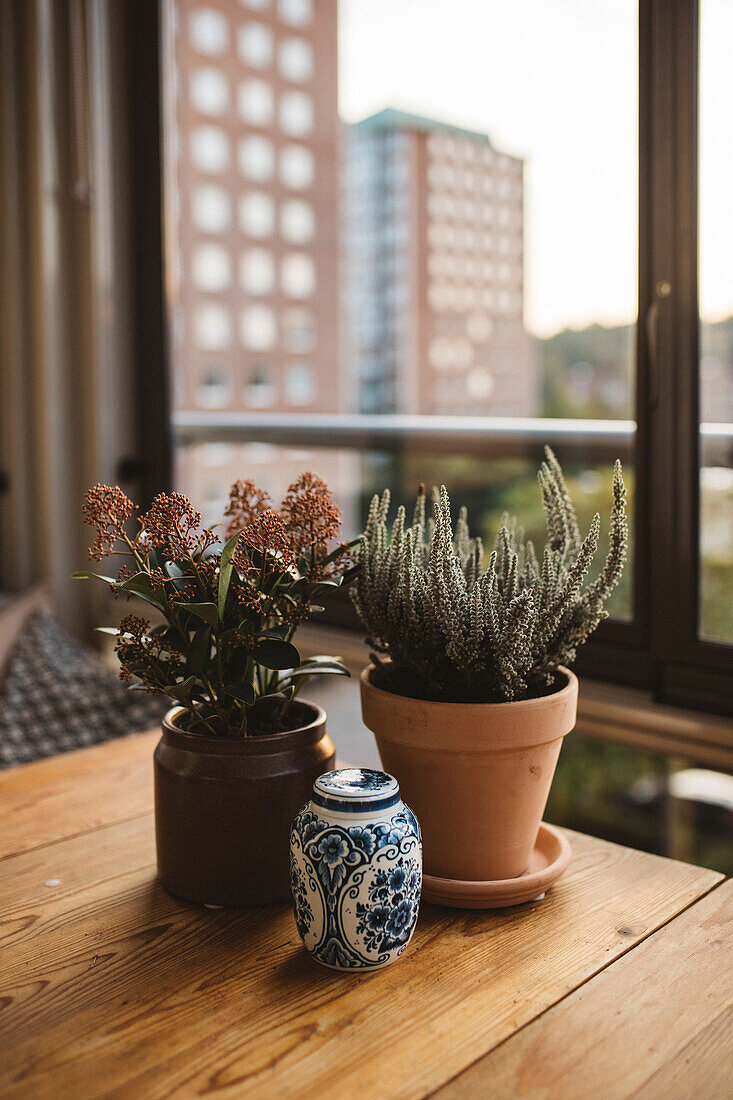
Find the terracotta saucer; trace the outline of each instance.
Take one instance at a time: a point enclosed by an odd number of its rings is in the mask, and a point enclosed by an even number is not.
[[[432,903],[455,908],[498,908],[516,905],[540,898],[567,868],[571,855],[571,846],[565,835],[556,828],[543,822],[540,826],[534,848],[530,856],[527,872],[516,878],[491,881],[475,881],[455,880],[423,875],[422,899]]]

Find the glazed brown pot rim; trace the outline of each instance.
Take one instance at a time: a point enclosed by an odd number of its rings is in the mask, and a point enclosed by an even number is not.
[[[316,703],[304,699],[298,701],[314,712],[314,717],[310,722],[293,730],[235,738],[206,736],[181,730],[175,723],[188,708],[178,704],[167,711],[162,720],[163,735],[166,742],[174,747],[205,754],[228,755],[252,755],[282,752],[319,740],[325,729],[326,711]]]
[[[548,694],[527,699],[507,701],[499,703],[491,702],[458,702],[434,700],[427,700],[388,691],[373,684],[369,675],[376,667],[370,662],[361,672],[360,677],[362,688],[387,699],[398,701],[393,705],[408,704],[419,704],[441,710],[446,717],[451,710],[465,717],[471,708],[486,714],[486,707],[499,716],[520,713],[519,707],[523,716],[535,709],[545,709],[549,703],[562,702],[577,694],[578,678],[567,666],[558,666],[556,671],[564,675],[566,682],[561,688]]]

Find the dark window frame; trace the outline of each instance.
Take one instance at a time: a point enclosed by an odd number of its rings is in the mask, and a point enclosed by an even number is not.
[[[581,674],[649,690],[658,701],[729,715],[733,713],[733,646],[705,640],[699,636],[699,475],[700,471],[697,162],[699,0],[639,0],[639,317],[637,327],[634,592],[634,620],[605,622],[582,650],[576,665]],[[171,423],[169,414],[162,267],[149,263],[154,243],[162,240],[160,6],[130,0],[130,101],[136,147],[144,159],[143,171],[136,171],[135,225],[141,429],[146,487],[171,485]],[[358,626],[346,601],[331,607],[330,622]],[[256,430],[239,438],[257,439]]]

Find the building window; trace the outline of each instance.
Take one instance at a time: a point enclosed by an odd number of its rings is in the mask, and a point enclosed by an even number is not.
[[[273,144],[266,138],[259,135],[253,135],[241,140],[238,147],[238,162],[241,173],[247,178],[255,182],[265,182],[271,178],[274,172],[275,158]]]
[[[250,248],[242,254],[240,262],[240,280],[242,288],[246,293],[259,296],[270,295],[275,287],[275,263],[272,253],[263,248]]]
[[[194,315],[194,336],[197,347],[204,351],[224,350],[229,346],[231,338],[231,317],[229,311],[223,306],[214,302],[198,305]]]
[[[466,381],[466,389],[469,396],[473,399],[480,401],[484,401],[490,397],[494,389],[494,382],[490,373],[485,368],[476,368],[468,374]]]
[[[230,159],[230,149],[229,140],[224,130],[211,126],[202,126],[195,129],[191,135],[191,156],[194,166],[204,173],[221,174],[228,168]]]
[[[282,292],[288,297],[301,299],[309,297],[315,292],[315,266],[312,258],[304,253],[289,253],[283,259],[281,263],[280,279]]]
[[[280,231],[282,236],[286,241],[296,244],[304,244],[309,242],[314,238],[315,230],[315,216],[312,206],[303,200],[288,200],[282,204],[280,212]]]
[[[241,342],[246,349],[260,352],[271,350],[275,345],[277,337],[277,325],[275,312],[271,308],[261,305],[253,305],[242,311],[240,323]]]
[[[193,251],[192,272],[194,284],[201,290],[212,293],[225,291],[229,287],[231,280],[231,262],[228,250],[219,244],[208,243],[197,246]]]
[[[237,38],[237,45],[239,56],[245,64],[258,69],[267,67],[271,64],[273,55],[273,39],[271,31],[264,24],[254,23],[248,23],[239,28]]]
[[[280,174],[283,184],[287,187],[294,190],[306,190],[312,186],[314,178],[314,161],[312,152],[306,146],[298,145],[288,145],[282,151],[280,157]]]
[[[312,311],[302,308],[289,308],[283,311],[282,318],[283,344],[286,351],[298,354],[309,353],[315,349],[316,341],[316,323],[315,316]]]
[[[245,400],[247,405],[252,408],[265,408],[273,405],[276,397],[276,390],[269,372],[265,368],[261,367],[253,371],[249,378],[245,387]]]
[[[273,234],[275,226],[275,205],[271,197],[264,192],[249,192],[240,198],[239,207],[239,219],[241,228],[245,235],[255,239],[263,239],[269,237]]]
[[[284,133],[294,137],[303,137],[309,134],[313,128],[313,104],[311,98],[304,93],[295,91],[285,93],[280,100],[279,115],[280,125]]]
[[[189,25],[190,39],[193,46],[199,53],[212,56],[219,56],[227,50],[229,41],[229,31],[228,24],[224,16],[219,12],[209,8],[203,8],[191,14]]]
[[[231,209],[231,199],[229,193],[220,186],[214,184],[198,186],[194,191],[192,199],[192,217],[195,228],[204,233],[220,234],[226,231],[231,225],[232,216]]]
[[[191,76],[190,85],[190,97],[193,107],[201,113],[211,115],[221,115],[227,110],[229,102],[229,87],[227,79],[223,73],[215,69],[207,68],[194,71]]]
[[[312,404],[315,396],[315,375],[313,369],[310,365],[299,363],[288,368],[285,377],[285,394],[287,402],[293,405],[302,406]]]
[[[303,39],[297,38],[288,38],[281,43],[278,53],[278,64],[281,75],[290,82],[299,83],[309,80],[313,74],[313,53],[311,45]]]
[[[201,406],[208,409],[223,408],[228,404],[231,396],[231,388],[228,378],[222,371],[212,367],[205,375],[199,387],[198,394],[198,401]]]
[[[302,27],[307,25],[311,22],[312,14],[312,0],[279,0],[278,7],[279,18],[286,24],[296,27]]]
[[[239,114],[242,120],[254,126],[265,127],[272,122],[274,115],[274,99],[272,87],[263,80],[253,79],[244,81],[239,85],[237,102]]]

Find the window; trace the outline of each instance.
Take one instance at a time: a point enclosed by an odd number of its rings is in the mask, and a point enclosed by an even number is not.
[[[292,145],[284,148],[281,153],[280,160],[280,176],[284,185],[294,190],[305,190],[312,185],[314,177],[314,160],[312,152],[306,146]]]
[[[303,244],[312,240],[315,232],[315,220],[313,208],[310,204],[300,200],[290,200],[283,203],[280,209],[280,231],[282,236],[286,241],[297,244]]]
[[[240,140],[238,152],[239,168],[243,176],[256,182],[264,182],[270,179],[274,173],[275,155],[272,143],[264,137],[256,135]]]
[[[240,276],[242,288],[246,293],[259,296],[271,294],[275,286],[275,263],[272,253],[263,248],[250,248],[242,255],[240,263]]]
[[[289,308],[283,311],[282,318],[283,339],[285,350],[300,354],[314,351],[316,344],[316,327],[315,316],[311,310],[300,308]]]
[[[285,383],[285,395],[288,403],[298,406],[305,406],[313,403],[315,395],[315,375],[312,367],[301,363],[288,368]]]
[[[231,208],[231,197],[223,187],[213,185],[197,186],[193,192],[192,205],[192,219],[194,228],[203,233],[217,234],[222,233],[230,227],[232,219]]]
[[[213,409],[225,407],[231,395],[231,388],[227,375],[220,370],[214,368],[207,370],[199,387],[198,400],[203,409]]]
[[[229,87],[225,75],[216,69],[201,69],[193,72],[190,83],[190,95],[192,106],[201,113],[211,115],[221,115],[227,109],[229,100]]]
[[[729,197],[733,181],[733,150],[726,108],[733,96],[733,74],[726,58],[725,43],[733,32],[733,10],[721,0],[704,0],[701,10],[700,137],[699,179],[700,203],[700,437],[701,456],[699,518],[700,585],[699,598],[699,626],[702,637],[721,642],[733,643],[733,448],[710,445],[718,425],[733,425],[733,272],[730,261],[733,244],[733,216]]]
[[[285,256],[281,263],[281,287],[284,294],[292,298],[309,298],[315,290],[315,266],[311,257],[304,253],[290,253]]]
[[[275,387],[268,371],[261,366],[251,374],[246,387],[245,396],[246,403],[250,408],[257,409],[268,408],[274,404],[276,395]]]
[[[177,416],[187,425],[198,409],[217,407],[245,432],[229,453],[232,465],[255,461],[280,484],[305,448],[314,467],[332,480],[353,535],[372,491],[389,484],[396,501],[408,503],[419,481],[445,481],[487,543],[504,509],[518,513],[535,540],[544,537],[535,477],[542,442],[552,442],[566,470],[583,526],[608,513],[611,461],[621,456],[628,485],[632,541],[627,571],[611,610],[577,664],[586,673],[654,692],[659,700],[724,711],[733,706],[733,265],[731,118],[733,79],[726,51],[733,28],[728,0],[700,0],[698,55],[695,0],[610,0],[490,5],[468,0],[458,20],[446,0],[420,8],[420,49],[416,51],[414,5],[354,3],[318,6],[310,0],[170,0],[182,32],[168,35],[166,51],[181,94],[168,97],[170,306]],[[423,427],[406,441],[394,425],[413,415]],[[378,416],[365,451],[361,415]],[[256,411],[267,412],[268,438],[258,442]],[[186,461],[187,488],[196,495],[196,461]],[[279,437],[271,426],[279,414],[288,415]],[[224,383],[200,381],[219,371]]]
[[[238,110],[242,120],[254,126],[265,127],[272,121],[274,114],[274,99],[272,87],[264,81],[256,79],[241,82],[238,92]]]
[[[257,239],[271,236],[274,230],[275,222],[275,205],[269,195],[263,192],[249,192],[240,198],[239,207],[239,217],[242,230],[247,236]]]
[[[296,27],[303,27],[310,23],[312,16],[312,0],[279,0],[278,7],[278,12],[281,19],[285,24]]]
[[[207,303],[198,306],[194,316],[195,330],[195,341],[198,348],[204,351],[224,350],[229,346],[231,335],[231,319],[229,311],[224,307],[216,303]]]
[[[204,173],[219,174],[225,171],[229,164],[230,154],[230,149],[228,137],[222,130],[212,126],[202,126],[193,130],[191,137],[191,157],[193,165]]]
[[[287,80],[293,82],[302,82],[311,78],[313,71],[313,53],[310,44],[302,39],[296,38],[288,38],[283,41],[279,47],[278,60],[281,75]]]
[[[303,137],[310,133],[313,128],[313,105],[310,97],[300,92],[288,92],[283,95],[280,101],[279,115],[280,125],[284,133],[294,137]]]
[[[194,49],[203,54],[213,56],[218,56],[224,53],[228,47],[229,37],[228,23],[223,15],[216,10],[204,7],[191,14],[190,21],[190,37]]]
[[[243,311],[241,315],[241,341],[245,348],[258,352],[270,350],[274,346],[277,336],[276,316],[273,310],[267,306],[253,305]]]
[[[201,290],[215,293],[225,291],[229,286],[231,279],[231,262],[228,250],[219,244],[200,244],[193,253],[193,282]]]
[[[273,42],[271,30],[259,23],[247,23],[239,28],[237,42],[239,56],[245,64],[254,68],[265,68],[271,64],[273,52]]]

